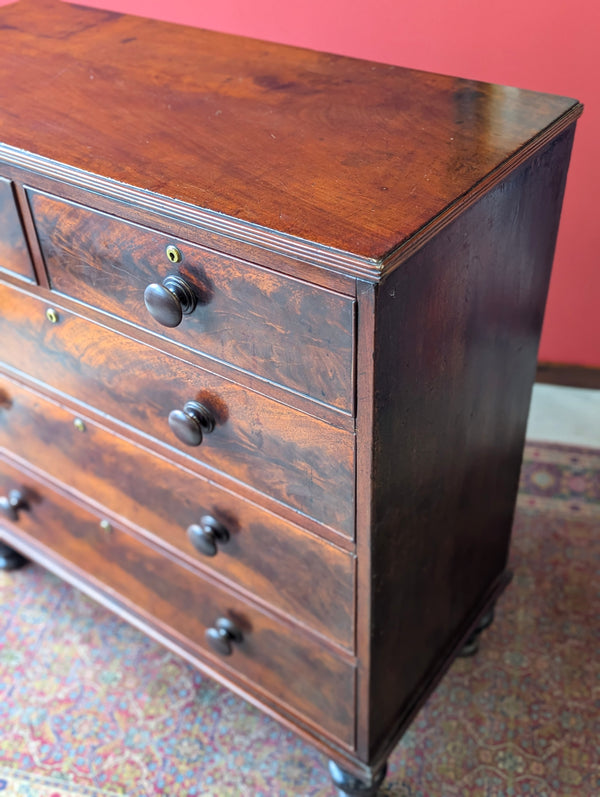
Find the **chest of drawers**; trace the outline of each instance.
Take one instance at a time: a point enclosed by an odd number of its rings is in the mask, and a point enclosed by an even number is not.
[[[0,469],[2,565],[14,568],[29,557],[61,575],[308,739],[331,758],[331,775],[342,794],[374,794],[383,777],[387,755],[468,637],[478,632],[507,579],[506,560],[536,354],[574,128],[582,106],[572,100],[322,54],[54,2],[25,0],[1,10],[0,279]]]

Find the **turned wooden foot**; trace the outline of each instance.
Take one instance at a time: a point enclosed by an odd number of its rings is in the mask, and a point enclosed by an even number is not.
[[[19,569],[28,563],[27,559],[19,553],[0,541],[0,570],[4,570],[7,571]]]
[[[480,618],[480,621],[467,639],[460,652],[458,657],[469,657],[475,655],[479,649],[479,642],[481,633],[491,625],[494,619],[494,605]]]
[[[375,797],[387,773],[387,764],[385,764],[379,769],[373,773],[370,783],[363,781],[339,767],[334,761],[329,761],[329,770],[331,777],[340,797]]]

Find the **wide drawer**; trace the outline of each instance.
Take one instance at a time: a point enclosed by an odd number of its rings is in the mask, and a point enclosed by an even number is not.
[[[354,640],[354,557],[245,500],[109,431],[89,419],[84,421],[55,402],[47,399],[0,374],[0,448],[4,448],[145,530],[157,541],[197,566],[209,569],[348,648],[352,648]],[[214,556],[198,552],[187,533],[188,527],[195,526],[195,533],[207,529],[203,548],[211,554],[211,520],[216,520],[230,537],[223,542],[216,540]]]
[[[15,201],[11,182],[4,178],[0,177],[0,269],[13,273],[29,281],[34,281],[34,274],[29,252],[23,231],[20,218]]]
[[[186,346],[345,411],[352,411],[353,379],[353,303],[352,299],[122,220],[30,189],[28,196],[52,289],[174,340]],[[149,284],[160,283],[169,275],[179,275],[190,285],[199,303],[174,329],[162,326],[151,317],[144,304],[144,290]],[[173,263],[166,254],[169,246],[178,251],[169,250]]]
[[[354,519],[354,434],[334,427],[205,370],[186,363],[76,315],[60,311],[57,324],[46,319],[47,303],[22,291],[0,284],[0,335],[2,342],[2,358],[8,365],[168,445],[177,447],[189,456],[284,503],[333,528],[352,535]],[[180,443],[167,424],[170,411],[180,410],[192,399],[207,407],[217,423],[199,446],[190,447]]]
[[[213,582],[201,579],[193,570],[143,541],[113,521],[109,521],[70,500],[67,496],[0,459],[0,495],[8,496],[12,490],[19,490],[27,508],[16,510],[16,520],[1,520],[4,525],[19,537],[54,552],[77,568],[78,574],[93,585],[100,586],[155,626],[159,631],[193,651],[201,661],[206,661],[251,691],[254,684],[274,701],[301,715],[347,745],[353,743],[354,667],[303,635],[289,628],[255,606],[237,598]],[[242,640],[231,645],[231,655],[218,655],[207,641],[206,634],[222,617],[230,621],[241,631]]]

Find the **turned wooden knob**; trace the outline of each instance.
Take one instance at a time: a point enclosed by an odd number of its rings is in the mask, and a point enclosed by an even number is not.
[[[199,524],[190,525],[187,530],[188,537],[198,552],[206,556],[215,556],[218,551],[217,543],[226,543],[229,539],[229,532],[225,526],[211,516],[205,515],[200,520]]]
[[[243,638],[242,633],[232,621],[227,618],[219,618],[216,622],[214,627],[209,628],[206,632],[206,639],[214,650],[219,654],[225,656],[231,655],[233,651],[233,643],[240,643]]]
[[[168,421],[170,429],[181,442],[189,446],[197,446],[202,443],[204,434],[212,432],[214,428],[215,424],[214,418],[208,409],[200,403],[195,401],[188,401],[182,410],[173,410],[169,415]]]
[[[23,493],[17,489],[14,489],[9,492],[8,496],[0,496],[0,510],[5,517],[12,521],[18,521],[18,514],[20,510],[26,510],[29,508],[28,503]]]
[[[197,299],[192,287],[182,278],[176,275],[168,275],[161,284],[153,283],[147,286],[144,293],[144,300],[147,310],[158,323],[166,327],[176,327],[181,323],[183,316],[191,314],[196,307]]]

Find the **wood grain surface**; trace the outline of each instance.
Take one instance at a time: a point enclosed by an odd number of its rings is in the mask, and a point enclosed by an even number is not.
[[[0,110],[1,139],[9,146],[97,175],[289,235],[371,259],[383,257],[464,195],[564,114],[578,106],[573,100],[336,56],[46,0],[23,2],[0,9],[0,84],[11,86],[11,107]]]
[[[47,302],[0,284],[0,332],[3,342],[3,362],[59,391],[148,435],[166,446],[175,447],[193,459],[245,483],[342,532],[352,536],[354,523],[354,436],[200,368],[192,366],[71,313],[59,311],[59,323],[51,324],[46,317]],[[216,421],[215,430],[196,448],[179,442],[168,426],[169,412],[183,407],[188,400],[198,400],[210,410]]]
[[[350,299],[226,256],[80,206],[29,190],[29,199],[51,286],[55,290],[165,336],[179,343],[348,412],[353,410],[353,348],[354,302]],[[148,284],[160,282],[170,273],[182,276],[195,292],[198,302],[196,310],[173,329],[162,327],[151,317],[144,304],[144,290]],[[167,245],[175,245],[184,257],[178,266],[170,263],[165,253]]]
[[[354,667],[299,633],[295,633],[259,608],[241,601],[213,582],[203,580],[196,572],[144,542],[111,519],[109,530],[100,526],[103,516],[74,503],[65,495],[55,492],[46,484],[14,468],[10,463],[0,459],[0,495],[16,488],[23,490],[30,508],[20,512],[18,522],[1,521],[36,545],[49,549],[86,572],[93,583],[99,584],[160,626],[175,639],[180,639],[200,657],[247,679],[322,728],[324,732],[349,745],[353,743]],[[229,617],[242,630],[243,640],[226,660],[216,655],[205,641],[205,632],[221,617]]]
[[[0,446],[42,470],[146,531],[155,541],[182,556],[191,564],[210,570],[316,630],[334,641],[351,649],[354,645],[354,557],[199,476],[110,432],[87,417],[83,433],[74,426],[75,414],[0,374]],[[211,515],[223,524],[230,534],[229,542],[219,545],[216,557],[201,556],[194,548],[186,533],[188,526],[199,523],[202,515]]]
[[[530,398],[536,369],[536,357],[574,129],[570,129],[459,218],[411,261],[409,268],[397,270],[379,289],[375,313],[381,344],[376,350],[374,377],[374,468],[370,475],[372,522],[370,533],[371,567],[371,619],[370,726],[366,730],[370,753],[388,751],[428,687],[464,624],[506,568]],[[363,575],[359,553],[359,591]]]
[[[0,487],[26,486],[33,506],[10,526],[10,542],[42,562],[68,562],[78,586],[101,589],[147,620],[146,630],[164,636],[227,683],[237,685],[302,732],[345,769],[369,781],[445,672],[470,629],[507,581],[506,566],[531,387],[574,129],[582,107],[574,100],[308,51],[47,0],[23,0],[0,10],[0,84],[10,88],[9,102],[0,103],[0,236],[18,237],[13,192],[25,224],[40,286],[25,284],[16,268],[0,278],[1,375],[0,382],[0,455],[13,460],[0,466]],[[199,307],[170,333],[150,320],[141,301],[144,288],[174,272],[192,283]],[[211,562],[202,561],[182,535],[205,509],[231,528],[231,539]],[[203,404],[216,423],[198,448],[181,444],[168,426],[169,414],[191,401]],[[245,637],[230,659],[220,659],[205,646],[204,631],[220,616],[237,621]],[[164,257],[166,244],[177,244],[184,256],[176,268]],[[99,521],[106,509],[113,529],[101,533]],[[180,413],[180,432],[199,434]]]
[[[13,194],[11,182],[0,176],[0,269],[12,272],[30,281],[34,281],[34,273],[26,241]]]

